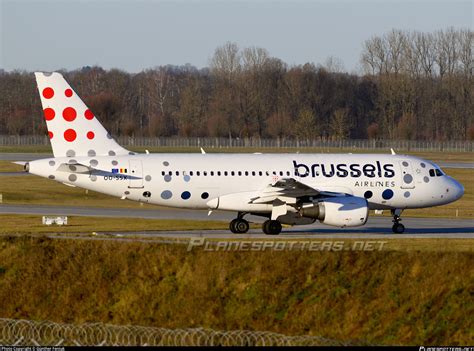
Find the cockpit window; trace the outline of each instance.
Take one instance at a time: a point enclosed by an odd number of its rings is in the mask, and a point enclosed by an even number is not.
[[[442,171],[439,169],[435,169],[436,175],[436,176],[440,176],[444,175]]]
[[[434,169],[430,169],[429,172],[430,176],[433,177],[435,176],[435,170]]]

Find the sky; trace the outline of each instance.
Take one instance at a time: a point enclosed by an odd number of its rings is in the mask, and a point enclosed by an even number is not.
[[[394,28],[430,32],[450,27],[461,28],[473,28],[473,0],[397,0],[372,0],[368,1],[346,0],[281,0],[277,1],[263,0],[202,0],[148,1],[100,0],[0,0],[0,68],[9,71],[18,69],[31,71],[40,70],[76,69],[86,66],[98,65],[106,69],[117,68],[133,73],[161,65],[183,65],[188,63],[199,68],[207,67],[216,48],[228,41],[237,43],[239,47],[259,46],[267,49],[271,55],[291,65],[308,63],[323,64],[330,55],[340,59],[348,72],[357,72],[363,42],[375,35],[382,35]]]

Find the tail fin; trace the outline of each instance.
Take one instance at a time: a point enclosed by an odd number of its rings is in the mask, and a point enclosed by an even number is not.
[[[52,73],[48,73],[36,72],[35,75],[50,139],[54,156],[59,157],[90,156],[123,155],[130,153],[118,144],[105,129],[76,93],[69,85],[61,74],[56,72]]]

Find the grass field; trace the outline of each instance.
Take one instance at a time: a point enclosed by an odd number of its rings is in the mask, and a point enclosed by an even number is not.
[[[473,253],[453,251],[437,252],[404,251],[362,252],[302,252],[298,251],[222,252],[186,251],[185,245],[172,245],[103,241],[59,240],[25,237],[0,237],[0,317],[75,323],[94,322],[174,328],[207,327],[223,330],[245,329],[274,331],[289,335],[317,335],[342,341],[358,339],[373,344],[399,344],[472,345],[474,327],[472,291],[474,284]]]
[[[18,172],[23,171],[23,166],[15,164],[9,161],[4,161],[0,160],[0,172]]]

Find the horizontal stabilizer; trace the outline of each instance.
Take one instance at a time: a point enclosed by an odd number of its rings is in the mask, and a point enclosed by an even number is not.
[[[94,168],[78,163],[69,164],[65,163],[61,163],[57,169],[57,171],[81,174],[85,174],[90,173],[93,169]]]

